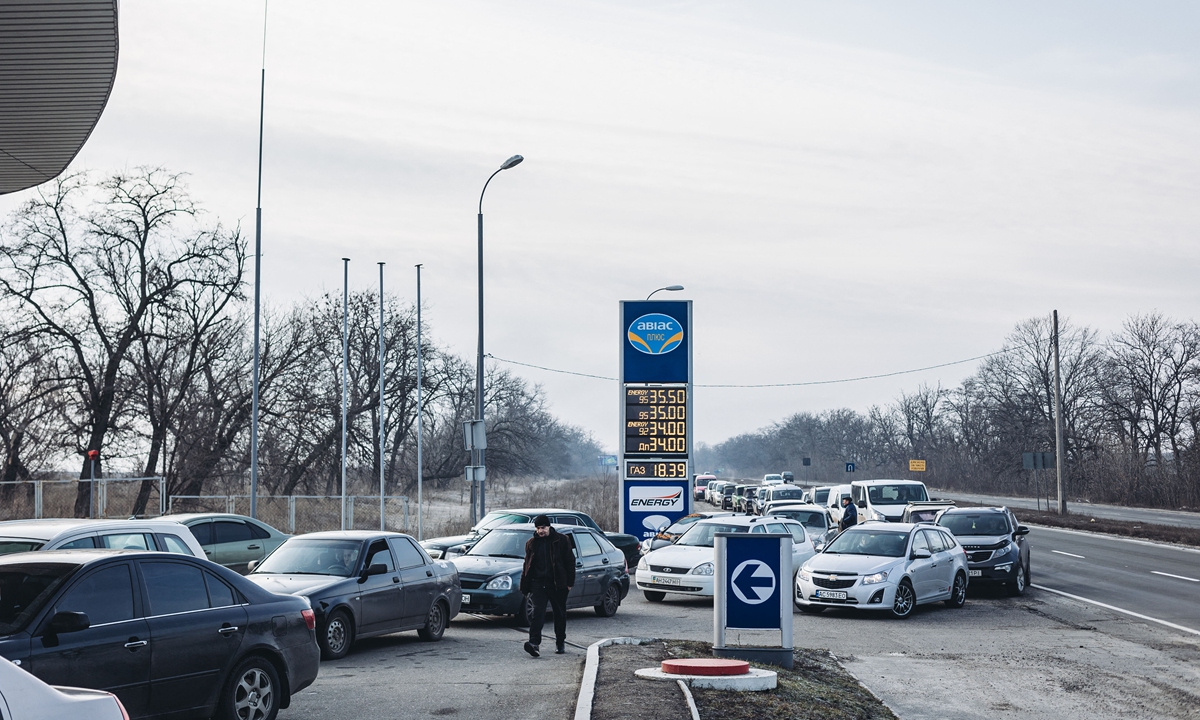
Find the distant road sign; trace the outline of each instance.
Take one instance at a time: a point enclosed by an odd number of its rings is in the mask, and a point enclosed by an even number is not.
[[[926,472],[926,460],[909,459],[909,472]]]
[[[1023,468],[1026,470],[1055,469],[1056,465],[1055,454],[1052,452],[1027,452],[1023,454]]]
[[[805,466],[811,466],[811,458],[806,457],[802,459],[802,465]]]
[[[605,467],[614,467],[618,465],[618,457],[615,455],[602,455],[598,457],[598,465]]]
[[[855,463],[851,462],[847,462],[845,465],[845,470],[847,473],[851,473],[855,472],[856,467]]]

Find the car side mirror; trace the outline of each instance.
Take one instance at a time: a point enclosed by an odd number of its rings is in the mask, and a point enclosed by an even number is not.
[[[90,620],[87,614],[83,612],[64,612],[56,613],[47,625],[46,634],[53,635],[82,631],[90,627]]]
[[[247,572],[252,572],[256,569],[259,564],[259,560],[251,560],[247,565]]]
[[[923,549],[916,549],[912,551],[910,559],[916,560],[917,559],[927,559],[932,557],[931,551]]]
[[[1029,534],[1030,528],[1023,525],[1019,525],[1014,533],[1015,536],[1021,536]]]
[[[360,583],[364,581],[369,577],[384,574],[388,571],[386,565],[382,563],[376,563],[369,566],[364,572],[360,579]]]

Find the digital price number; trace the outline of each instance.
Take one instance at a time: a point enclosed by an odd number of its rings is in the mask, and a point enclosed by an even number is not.
[[[626,461],[626,479],[661,479],[684,478],[688,477],[687,461]]]
[[[686,456],[688,449],[687,390],[683,387],[671,387],[649,388],[627,386],[625,402],[625,455],[673,455]],[[648,477],[684,477],[686,472],[678,476],[665,475]],[[635,477],[631,474],[626,477]]]

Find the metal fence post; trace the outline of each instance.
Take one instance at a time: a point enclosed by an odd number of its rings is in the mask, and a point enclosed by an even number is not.
[[[43,489],[41,480],[37,480],[35,483],[35,519],[42,519],[43,509]]]
[[[295,495],[288,495],[288,512],[289,534],[295,534]]]
[[[226,512],[230,514],[234,514],[236,509],[235,500],[235,496],[230,495],[226,497]]]
[[[348,503],[346,507],[347,516],[345,529],[350,530],[354,529],[354,506],[355,496],[350,496],[348,499]]]
[[[403,499],[404,519],[404,530],[407,534],[409,531],[409,498],[405,495]]]
[[[159,477],[159,504],[160,516],[165,515],[166,513],[165,486],[165,477]]]

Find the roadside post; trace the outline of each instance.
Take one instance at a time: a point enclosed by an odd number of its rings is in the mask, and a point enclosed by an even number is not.
[[[715,533],[714,600],[714,656],[770,663],[789,669],[793,668],[792,555],[792,535],[785,533]],[[727,635],[729,630],[758,632],[778,630],[780,643],[776,646],[727,645]]]

